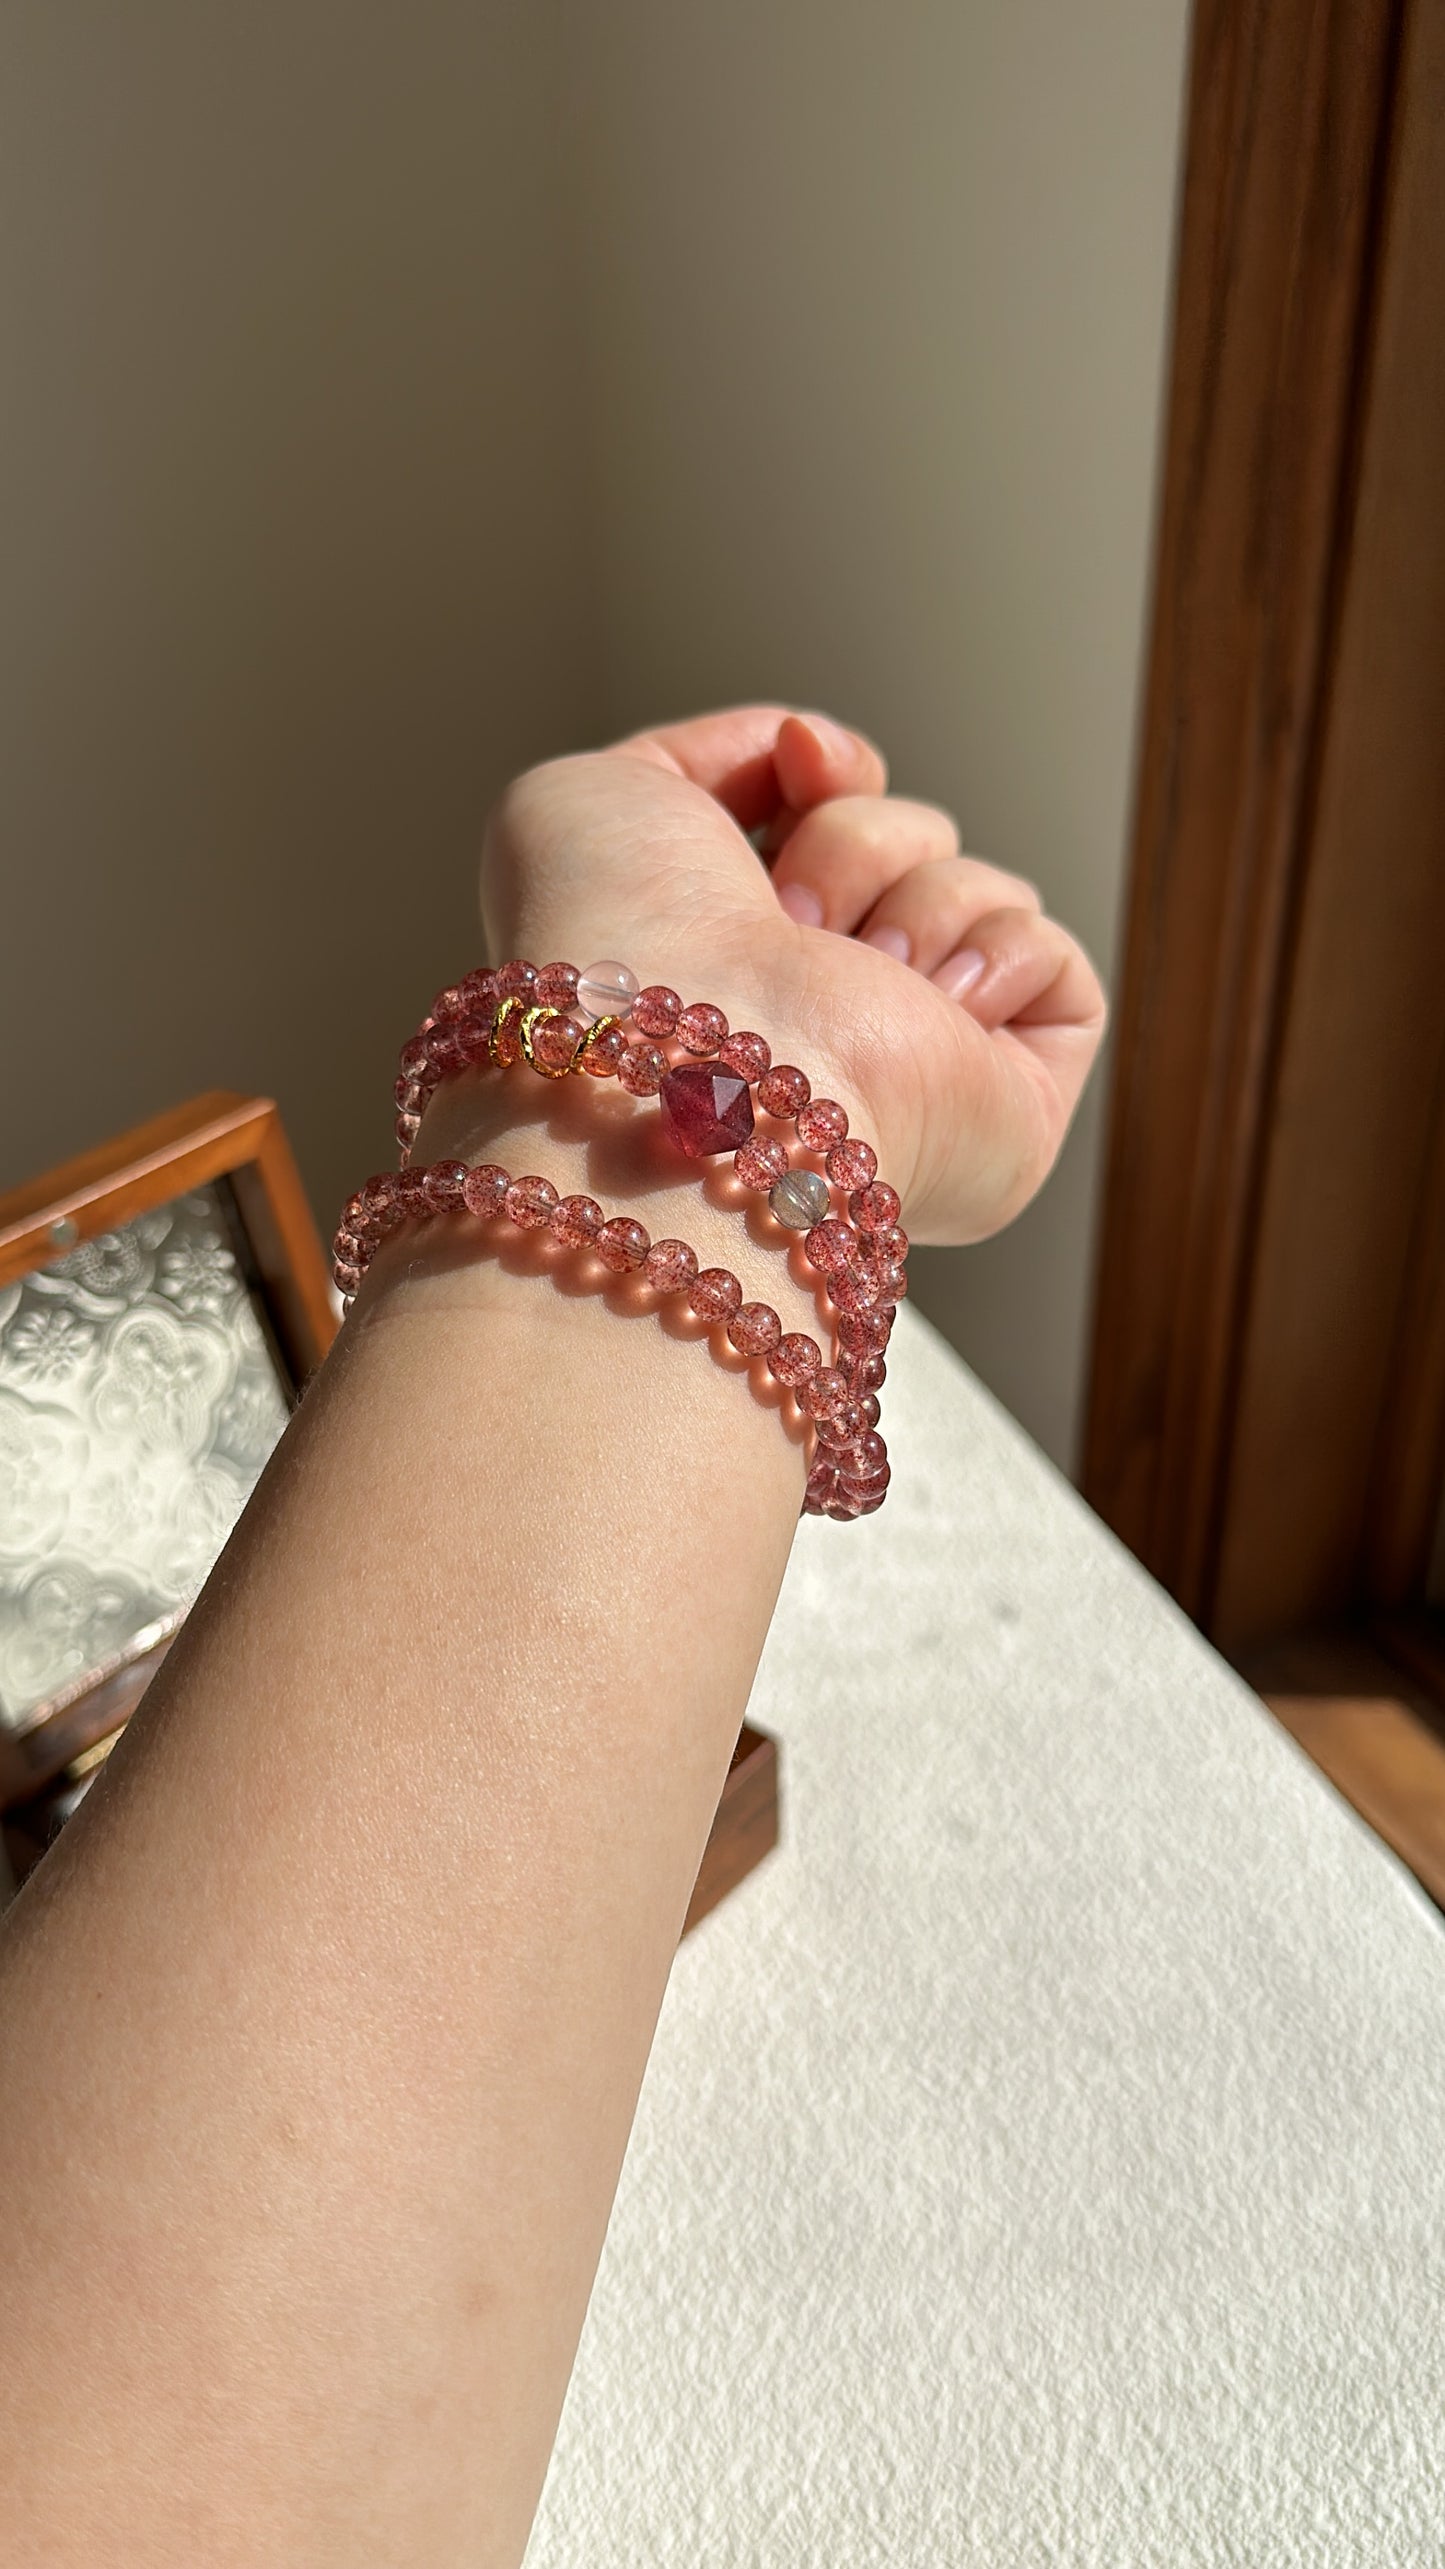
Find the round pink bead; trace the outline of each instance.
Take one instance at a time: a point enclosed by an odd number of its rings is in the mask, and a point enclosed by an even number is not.
[[[402,1075],[409,1078],[420,1077],[427,1067],[428,1057],[425,1039],[421,1037],[413,1037],[403,1047],[400,1055],[399,1066]]]
[[[755,1136],[736,1152],[733,1165],[739,1179],[746,1187],[766,1194],[786,1172],[788,1164],[786,1148],[774,1136]]]
[[[610,1270],[619,1274],[637,1270],[644,1265],[650,1246],[650,1236],[642,1224],[628,1217],[615,1217],[604,1223],[593,1244],[597,1255]]]
[[[398,1176],[396,1202],[403,1218],[407,1221],[427,1218],[433,1210],[425,1190],[425,1171],[419,1168],[409,1168]]]
[[[623,1089],[635,1097],[655,1095],[660,1089],[668,1068],[667,1056],[656,1043],[630,1044],[621,1056],[618,1067],[618,1080]]]
[[[767,1112],[782,1118],[794,1117],[807,1105],[811,1094],[810,1082],[802,1071],[791,1065],[772,1066],[758,1082],[757,1092],[758,1102]]]
[[[638,1030],[647,1036],[656,1038],[670,1036],[675,1030],[682,1012],[682,1003],[678,993],[665,985],[650,985],[640,991],[631,1006],[631,1017]]]
[[[739,1308],[742,1298],[741,1284],[732,1272],[721,1268],[709,1268],[701,1271],[695,1279],[688,1293],[689,1306],[696,1316],[712,1321],[729,1319]]]
[[[535,987],[535,997],[540,1004],[564,1010],[570,1009],[576,998],[578,981],[578,968],[566,962],[552,962],[539,971]]]
[[[852,1448],[855,1442],[866,1430],[861,1404],[853,1397],[848,1397],[834,1414],[817,1422],[819,1443],[832,1448]]]
[[[492,1019],[490,1013],[471,1015],[461,1021],[454,1030],[456,1043],[464,1066],[471,1066],[487,1062],[489,1058],[490,1039]]]
[[[372,1220],[383,1220],[395,1207],[399,1181],[397,1175],[388,1171],[369,1179],[361,1193]]]
[[[408,1150],[416,1137],[420,1122],[419,1115],[404,1110],[397,1115],[394,1128],[396,1141],[400,1147]]]
[[[467,1211],[477,1218],[487,1220],[499,1211],[507,1193],[509,1178],[506,1170],[495,1164],[484,1164],[468,1170],[463,1182],[462,1195]]]
[[[531,998],[534,993],[537,979],[537,969],[531,962],[519,958],[506,961],[496,974],[496,987],[499,998],[515,995]]]
[[[452,1024],[437,1024],[429,1033],[426,1040],[429,1069],[444,1078],[454,1075],[463,1065],[463,1053]]]
[[[440,1211],[460,1209],[463,1199],[463,1187],[468,1172],[465,1164],[457,1160],[443,1160],[433,1164],[423,1172],[423,1181],[428,1202]]]
[[[458,986],[465,997],[468,1008],[473,1013],[490,1015],[497,998],[496,973],[486,968],[475,968],[464,975]]]
[[[504,1198],[504,1208],[510,1220],[520,1228],[528,1229],[546,1226],[559,1199],[554,1185],[542,1176],[524,1175],[512,1181],[507,1188]]]
[[[722,1011],[707,1003],[696,1003],[684,1009],[677,1022],[676,1035],[685,1050],[694,1055],[714,1055],[728,1034],[728,1022]]]
[[[840,1361],[854,1388],[860,1395],[865,1392],[875,1392],[881,1388],[886,1378],[886,1366],[882,1354],[871,1350],[846,1352]]]
[[[877,1174],[877,1155],[867,1142],[850,1137],[834,1145],[828,1150],[825,1159],[826,1174],[833,1183],[850,1191],[867,1186]]]
[[[906,1257],[909,1246],[908,1234],[900,1225],[896,1224],[885,1231],[874,1235],[875,1245],[879,1252],[900,1260]]]
[[[653,1243],[644,1262],[647,1282],[661,1292],[680,1290],[690,1286],[697,1277],[698,1265],[696,1254],[688,1244],[678,1239],[668,1238]]]
[[[719,1048],[719,1058],[725,1066],[752,1083],[760,1079],[771,1065],[771,1050],[765,1039],[752,1031],[737,1031],[729,1034]]]
[[[846,1312],[859,1312],[871,1310],[879,1303],[880,1296],[876,1281],[861,1266],[835,1269],[828,1275],[828,1292],[835,1309]]]
[[[891,1480],[891,1468],[886,1461],[875,1470],[860,1474],[846,1469],[840,1473],[840,1490],[856,1500],[881,1499]]]
[[[361,1281],[362,1270],[351,1264],[338,1260],[333,1263],[332,1278],[336,1289],[343,1295],[354,1295]]]
[[[850,1263],[859,1245],[859,1235],[853,1227],[838,1216],[829,1216],[812,1228],[806,1236],[804,1244],[805,1254],[810,1264],[823,1272],[832,1272]]]
[[[550,1227],[555,1237],[567,1247],[575,1249],[586,1248],[594,1243],[603,1226],[605,1218],[601,1207],[595,1200],[584,1194],[569,1194],[561,1199],[550,1215]]]
[[[856,1439],[849,1458],[841,1467],[848,1477],[863,1480],[877,1471],[887,1467],[887,1451],[885,1441],[875,1432],[865,1430]]]
[[[467,1001],[460,987],[449,986],[438,993],[432,1004],[432,1016],[439,1024],[461,1017],[467,1011]]]
[[[356,1235],[368,1228],[375,1218],[368,1192],[364,1189],[348,1199],[342,1211],[341,1227],[351,1234]]]
[[[798,1393],[799,1406],[813,1419],[822,1419],[836,1413],[850,1397],[849,1387],[843,1374],[836,1367],[824,1366],[806,1380]]]
[[[537,1061],[550,1071],[560,1073],[569,1070],[586,1030],[578,1019],[564,1012],[539,1021],[533,1030],[532,1045]]]
[[[581,1068],[591,1077],[602,1078],[615,1075],[627,1047],[627,1040],[623,1028],[619,1024],[603,1029],[588,1046],[581,1058]]]
[[[813,1151],[825,1153],[845,1138],[848,1130],[848,1119],[845,1109],[834,1100],[814,1098],[798,1115],[797,1126],[800,1139]]]
[[[885,1232],[897,1224],[901,1201],[895,1189],[881,1181],[874,1181],[852,1194],[849,1199],[849,1213],[860,1229],[870,1234]]]
[[[422,1102],[422,1089],[420,1081],[401,1074],[394,1083],[394,1102],[400,1112],[417,1112]]]
[[[734,1349],[751,1358],[768,1354],[779,1345],[782,1333],[780,1318],[773,1308],[761,1302],[745,1302],[733,1315],[728,1324],[728,1337]]]
[[[837,1325],[837,1336],[840,1348],[845,1352],[878,1353],[887,1345],[891,1327],[891,1314],[885,1306],[866,1313],[840,1313]]]
[[[785,1334],[768,1358],[769,1372],[786,1387],[797,1391],[822,1367],[822,1354],[818,1343],[807,1333],[794,1332]]]
[[[880,1406],[876,1393],[870,1391],[861,1396],[859,1404],[866,1426],[871,1429],[877,1427],[881,1413]]]

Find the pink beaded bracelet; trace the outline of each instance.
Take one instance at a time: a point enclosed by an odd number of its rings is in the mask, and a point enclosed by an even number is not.
[[[439,994],[431,1013],[403,1050],[395,1089],[402,1172],[392,1183],[408,1190],[396,1219],[417,1218],[446,1208],[411,1188],[408,1162],[426,1100],[445,1079],[473,1067],[524,1062],[544,1077],[617,1076],[620,1085],[639,1098],[656,1095],[676,1147],[691,1158],[733,1154],[733,1167],[742,1185],[765,1195],[775,1217],[785,1229],[805,1233],[805,1254],[822,1281],[836,1314],[835,1366],[822,1368],[815,1341],[801,1338],[823,1371],[846,1386],[846,1406],[826,1436],[820,1428],[805,1508],[842,1516],[865,1512],[843,1480],[858,1481],[860,1466],[885,1472],[871,1504],[887,1486],[886,1456],[876,1434],[877,1394],[896,1305],[906,1292],[906,1238],[897,1193],[877,1176],[877,1158],[869,1143],[849,1137],[846,1110],[834,1100],[813,1097],[807,1075],[792,1065],[774,1065],[766,1039],[753,1032],[731,1032],[722,1011],[704,1001],[685,1006],[677,993],[662,984],[642,988],[628,967],[609,960],[580,972],[567,962],[538,967],[519,957],[495,970],[477,969]],[[726,1270],[706,1270],[704,1281],[719,1278],[733,1296],[707,1316],[727,1320],[733,1343],[744,1353],[769,1356],[765,1343],[753,1347],[732,1334],[782,1324],[768,1305],[743,1305],[739,1281]],[[752,1091],[760,1107],[779,1122],[792,1122],[803,1149],[823,1160],[824,1173],[793,1165],[778,1135],[757,1135]],[[345,1296],[360,1235],[348,1219],[363,1199],[352,1198],[338,1236],[337,1283]],[[589,1198],[565,1198],[565,1207],[591,1206],[595,1233],[557,1234],[569,1246],[594,1246],[629,1225],[607,1224]],[[669,1282],[659,1268],[647,1276],[660,1290],[674,1290],[696,1278],[696,1257],[682,1243],[657,1244],[692,1261],[691,1275]],[[541,1189],[556,1206],[549,1181],[524,1178],[515,1187]],[[662,1047],[671,1038],[685,1057],[672,1059]],[[646,1040],[630,1044],[627,1019]],[[844,1210],[834,1209],[832,1186],[842,1191]]]
[[[886,1374],[881,1350],[843,1350],[836,1366],[825,1365],[819,1343],[806,1332],[784,1333],[778,1313],[764,1302],[744,1302],[738,1278],[725,1268],[700,1269],[695,1250],[678,1238],[652,1241],[643,1225],[628,1217],[607,1218],[595,1200],[581,1193],[561,1197],[545,1176],[512,1176],[496,1163],[473,1168],[448,1159],[430,1166],[374,1176],[347,1202],[334,1245],[336,1283],[349,1304],[382,1240],[400,1227],[446,1216],[470,1216],[485,1224],[502,1215],[519,1229],[547,1228],[564,1247],[592,1252],[612,1274],[638,1273],[660,1295],[683,1292],[695,1316],[723,1326],[736,1352],[765,1361],[771,1377],[790,1393],[817,1436],[803,1503],[804,1511],[849,1521],[881,1506],[890,1478],[886,1447],[877,1429],[879,1390]]]

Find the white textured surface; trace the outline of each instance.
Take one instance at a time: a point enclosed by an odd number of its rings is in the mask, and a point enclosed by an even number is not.
[[[1429,1905],[925,1325],[905,1311],[890,1359],[887,1430],[899,1464],[887,1507],[863,1526],[802,1525],[751,1709],[784,1743],[785,1844],[685,1945],[675,1967],[527,2569],[861,2569],[861,2564],[980,2563],[980,2569],[1418,2569],[1445,2561],[1445,1934]]]

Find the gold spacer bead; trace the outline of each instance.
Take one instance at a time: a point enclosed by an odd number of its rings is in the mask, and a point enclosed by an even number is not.
[[[519,994],[513,993],[503,999],[496,1011],[488,1044],[489,1058],[494,1066],[500,1066],[500,1054],[498,1048],[498,1038],[510,1011],[525,1011],[526,1004]]]
[[[587,1031],[577,1049],[570,1067],[571,1072],[582,1074],[585,1056],[600,1033],[606,1029],[622,1025],[625,1021],[618,1015],[606,1015],[594,1021]]]

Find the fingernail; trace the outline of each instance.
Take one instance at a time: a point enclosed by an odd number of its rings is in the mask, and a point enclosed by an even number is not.
[[[823,916],[823,908],[820,899],[812,889],[801,883],[789,882],[778,889],[779,904],[796,923],[811,926],[820,926]]]
[[[895,925],[880,925],[869,930],[860,941],[906,964],[912,953],[911,940],[906,931]]]
[[[820,714],[808,713],[799,717],[812,732],[827,755],[832,759],[851,762],[857,755],[857,739],[847,728]]]
[[[965,947],[946,959],[930,977],[947,998],[958,998],[977,982],[987,968],[988,957],[978,949]]]

